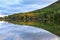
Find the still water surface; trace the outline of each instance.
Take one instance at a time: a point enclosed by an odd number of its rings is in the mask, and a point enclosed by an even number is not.
[[[0,40],[60,40],[59,37],[43,29],[30,26],[22,25],[11,24],[11,23],[0,21]]]

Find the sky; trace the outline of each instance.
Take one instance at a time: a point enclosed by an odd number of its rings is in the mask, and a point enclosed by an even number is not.
[[[7,15],[11,15],[15,13],[27,12],[40,9],[45,7],[57,1],[58,0],[0,0],[0,17],[6,16]]]

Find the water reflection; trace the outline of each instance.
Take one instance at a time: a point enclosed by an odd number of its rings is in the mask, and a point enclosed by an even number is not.
[[[10,24],[12,23],[5,22],[1,21],[3,22],[0,22],[0,40],[60,40],[59,37],[43,29],[30,26],[20,25]]]
[[[22,20],[23,21],[19,20],[7,20],[7,22],[20,25],[27,25],[37,27],[42,28],[51,32],[54,34],[58,35],[59,37],[60,35],[60,25],[59,21],[51,20],[34,20],[30,21]]]

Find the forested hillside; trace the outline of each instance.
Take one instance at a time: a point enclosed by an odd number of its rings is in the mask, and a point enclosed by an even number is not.
[[[23,21],[25,16],[27,20],[28,18],[29,20],[29,17],[33,18],[31,17],[35,18],[34,17],[39,19],[37,20],[43,20],[41,19],[50,20],[58,20],[59,22],[60,18],[59,19],[60,15],[60,1],[58,1],[49,6],[45,8],[38,10],[33,11],[31,12],[21,13],[10,15],[7,17],[5,18],[10,19],[14,19],[12,20],[17,19],[17,20],[21,19],[19,20],[23,19]],[[33,17],[33,15],[34,15],[34,16]]]

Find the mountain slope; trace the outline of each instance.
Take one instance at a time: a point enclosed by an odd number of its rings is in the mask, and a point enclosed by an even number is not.
[[[44,18],[42,17],[53,20],[53,19],[57,20],[55,19],[60,20],[59,18],[60,16],[60,0],[47,7],[42,9],[30,12],[23,13],[13,14],[16,15],[19,17],[20,15],[24,15],[22,16],[26,15],[28,16],[31,14],[37,16],[35,17]],[[8,16],[12,16],[14,15],[10,15]],[[29,15],[27,15],[28,13]],[[57,15],[58,15],[58,16],[57,17]],[[54,17],[55,17],[55,18],[54,19]]]

